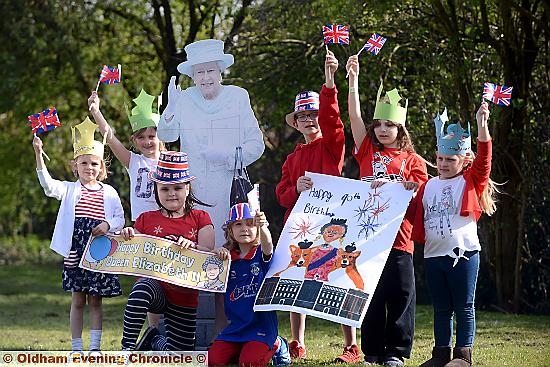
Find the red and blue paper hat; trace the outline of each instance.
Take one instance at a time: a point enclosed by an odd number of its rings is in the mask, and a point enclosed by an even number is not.
[[[153,181],[163,184],[171,184],[184,183],[195,179],[197,177],[189,175],[189,167],[187,154],[182,152],[167,151],[165,152],[161,152],[156,169],[155,171],[149,172],[148,177]]]
[[[299,112],[304,111],[319,111],[319,93],[312,91],[303,91],[305,92],[298,93],[295,98],[294,111],[286,115],[285,120],[290,126],[294,127],[294,115]]]
[[[228,219],[225,223],[226,227],[229,224],[238,220],[253,219],[254,217],[251,212],[250,205],[247,203],[239,203],[232,206],[229,212]]]

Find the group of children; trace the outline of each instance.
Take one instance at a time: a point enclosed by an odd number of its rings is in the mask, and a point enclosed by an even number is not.
[[[63,289],[72,292],[70,319],[73,350],[82,350],[83,309],[87,301],[90,308],[91,350],[100,350],[102,324],[101,298],[121,295],[117,276],[84,270],[77,266],[89,237],[119,231],[127,239],[139,233],[170,239],[185,249],[192,248],[212,252],[222,260],[232,259],[224,303],[226,316],[230,322],[217,336],[209,349],[209,365],[266,366],[277,352],[286,348],[286,340],[279,336],[276,312],[253,312],[254,297],[234,297],[231,291],[255,283],[258,289],[272,261],[274,249],[265,213],[253,213],[245,202],[230,209],[224,228],[226,245],[215,249],[214,228],[208,212],[194,208],[196,204],[209,206],[192,193],[192,164],[184,153],[166,151],[156,132],[159,115],[134,109],[130,117],[133,145],[141,154],[132,153],[117,138],[101,113],[97,94],[93,92],[88,101],[91,113],[98,125],[87,119],[73,129],[74,157],[71,163],[77,181],[71,182],[54,180],[49,176],[42,157],[42,141],[36,136],[33,141],[39,180],[47,195],[62,200],[52,240],[52,249],[64,256]],[[366,127],[361,115],[359,97],[359,59],[351,55],[346,66],[349,76],[348,112],[355,146],[353,152],[360,168],[360,178],[375,188],[390,182],[401,182],[405,188],[416,192],[399,230],[361,328],[361,341],[359,349],[354,328],[342,324],[344,348],[336,362],[400,367],[410,357],[414,335],[415,293],[412,240],[425,243],[425,269],[434,309],[434,346],[431,358],[421,366],[471,366],[475,323],[474,300],[480,252],[476,223],[481,213],[494,213],[494,187],[489,178],[491,167],[491,140],[488,129],[489,106],[483,101],[476,115],[478,134],[478,156],[472,154],[470,132],[457,123],[449,125],[445,134],[446,113],[436,118],[438,176],[428,179],[425,161],[417,154],[405,125],[407,108],[395,89],[381,97],[382,85],[378,93],[373,121]],[[303,134],[306,144],[298,144],[283,164],[281,180],[276,188],[277,200],[286,209],[285,222],[301,193],[314,185],[305,171],[340,176],[343,168],[345,139],[334,79],[339,60],[328,50],[325,60],[325,82],[319,94],[311,91],[299,93],[296,97],[294,110],[286,116],[286,122]],[[194,350],[198,291],[143,277],[133,285],[125,308],[122,344],[123,350]],[[133,227],[124,227],[124,216],[120,199],[115,189],[103,182],[107,173],[103,156],[104,142],[128,171]],[[290,312],[291,339],[288,345],[292,359],[306,358],[305,315]],[[167,333],[160,333],[157,328],[159,314],[163,315]],[[455,348],[451,351],[454,314],[457,326]],[[93,140],[97,125],[105,138],[103,143]],[[139,335],[148,313],[150,325],[139,340]],[[273,359],[275,364],[287,364],[286,358]]]

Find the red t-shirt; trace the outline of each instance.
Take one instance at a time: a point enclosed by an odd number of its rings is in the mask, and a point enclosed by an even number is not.
[[[134,228],[141,233],[157,237],[165,238],[169,236],[182,236],[197,243],[199,230],[208,225],[213,225],[208,213],[202,210],[192,210],[190,214],[179,218],[167,218],[158,210],[143,213],[138,217],[135,223]],[[198,303],[198,291],[193,289],[186,288],[168,283],[159,281],[164,290],[167,298],[170,303],[175,305],[187,307],[197,307]],[[173,237],[168,239],[174,240]]]
[[[353,154],[360,166],[360,174],[361,180],[370,182],[378,178],[384,178],[389,180],[398,182],[405,181],[413,181],[422,185],[428,179],[425,161],[417,154],[399,150],[396,148],[386,148],[380,150],[374,146],[369,136],[366,136],[359,149],[355,148]],[[398,231],[393,247],[397,249],[411,253],[414,251],[414,245],[411,239],[413,213],[408,209],[403,221]]]

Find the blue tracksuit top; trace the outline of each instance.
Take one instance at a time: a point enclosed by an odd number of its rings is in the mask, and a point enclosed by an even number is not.
[[[266,273],[270,267],[272,255],[266,261],[262,253],[260,245],[253,247],[242,259],[236,250],[231,251],[231,263],[227,288],[224,298],[225,312],[230,323],[219,335],[216,339],[232,342],[240,342],[257,341],[262,342],[272,347],[278,334],[278,323],[275,311],[253,311],[254,302]]]

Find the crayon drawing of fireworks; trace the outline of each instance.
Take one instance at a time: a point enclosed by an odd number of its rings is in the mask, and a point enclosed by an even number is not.
[[[293,239],[301,238],[305,238],[309,235],[312,236],[314,235],[313,231],[320,226],[318,225],[313,227],[309,217],[306,219],[300,217],[299,221],[294,222],[289,231],[290,234],[294,235]]]
[[[361,228],[358,234],[358,239],[363,233],[365,237],[365,240],[368,240],[371,231],[373,235],[376,231],[376,228],[380,226],[380,224],[376,223],[375,222],[376,217],[372,216],[368,216],[365,222],[365,220],[360,221],[359,226]]]

